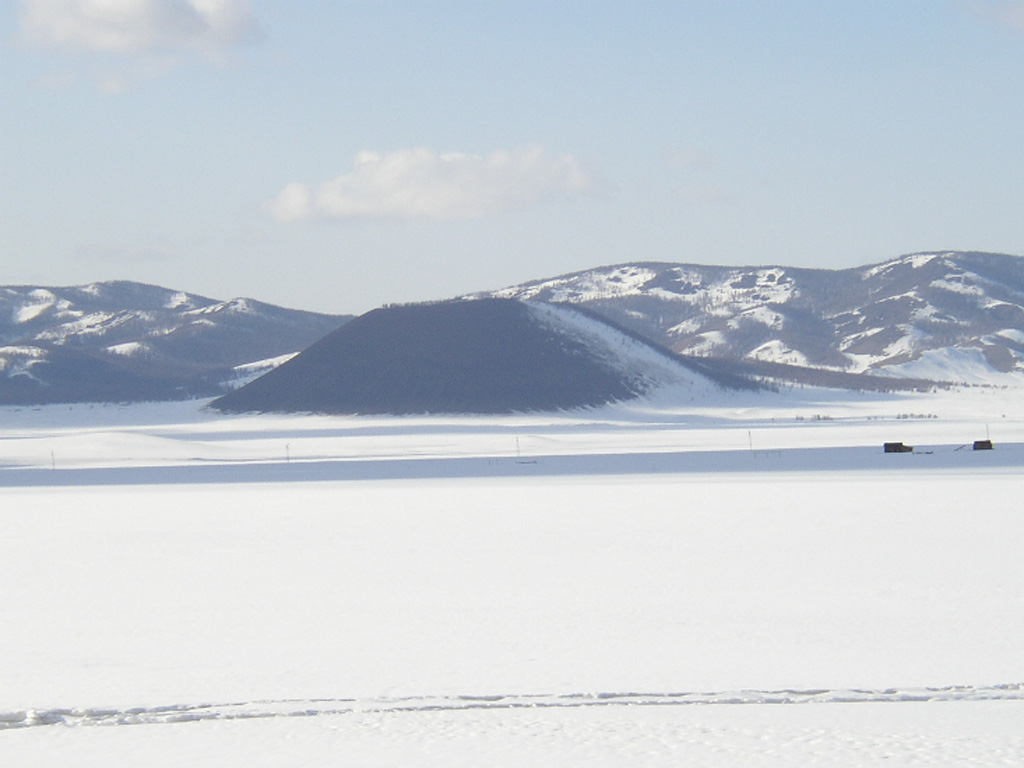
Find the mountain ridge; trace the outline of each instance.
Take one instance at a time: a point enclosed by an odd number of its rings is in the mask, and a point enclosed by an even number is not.
[[[951,382],[985,383],[991,374],[1024,373],[1024,259],[1018,256],[972,251],[930,251],[907,255],[869,265],[839,270],[771,266],[739,267],[662,262],[630,262],[591,269],[473,294],[582,305],[682,354],[720,358],[736,363],[779,364],[824,371]]]
[[[297,352],[347,320],[349,316],[335,316],[283,308],[248,298],[217,300],[183,291],[129,281],[111,281],[74,286],[0,286],[0,403],[18,404],[87,401],[158,400],[217,395],[237,383],[248,367],[259,371],[261,362]]]
[[[866,390],[925,389],[938,385],[1020,386],[1024,381],[1024,257],[976,251],[924,251],[862,266],[835,270],[778,266],[744,267],[641,261],[598,267],[456,298],[497,298],[572,306],[638,338],[668,348],[712,376]],[[66,287],[0,286],[0,404],[181,399],[218,396],[271,370],[353,318],[287,309],[246,298],[222,300],[127,280]]]

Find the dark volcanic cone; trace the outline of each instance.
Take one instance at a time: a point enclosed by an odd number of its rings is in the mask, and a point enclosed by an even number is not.
[[[242,388],[213,402],[213,407],[228,412],[312,412],[344,414],[491,413],[566,409],[603,404],[641,395],[649,385],[642,373],[632,370],[608,350],[552,320],[544,321],[538,310],[516,300],[484,299],[380,308],[356,318],[283,365]]]

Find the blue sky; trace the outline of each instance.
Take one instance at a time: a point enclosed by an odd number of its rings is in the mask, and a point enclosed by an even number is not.
[[[140,280],[221,298],[243,295],[280,304],[331,312],[362,312],[384,303],[437,299],[602,265],[638,260],[844,268],[921,250],[956,249],[1024,253],[1024,3],[976,0],[617,2],[454,2],[367,0],[21,0],[0,5],[0,284],[68,285],[111,279]]]

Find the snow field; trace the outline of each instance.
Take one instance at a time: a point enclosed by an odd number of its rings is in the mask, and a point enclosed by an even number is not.
[[[154,768],[245,766],[249,768],[287,768],[314,765],[385,766],[414,765],[423,768],[519,768],[532,765],[571,768],[644,765],[650,768],[798,766],[864,766],[884,762],[890,766],[1017,766],[1024,751],[1019,702],[974,702],[970,703],[862,704],[775,706],[649,707],[506,711],[498,710],[387,712],[289,719],[209,721],[138,727],[34,728],[2,733],[4,758],[22,768],[87,768],[129,762]]]
[[[0,762],[12,765],[304,765],[321,762],[361,765],[860,765],[885,758],[890,764],[1015,765],[1023,763],[1024,565],[1019,555],[1024,520],[1015,502],[1024,493],[1018,412],[1013,396],[983,391],[906,399],[800,392],[770,406],[734,398],[697,413],[638,408],[496,420],[269,417],[218,418],[178,405],[134,409],[7,411],[0,447],[0,584]],[[413,467],[425,460],[466,461],[459,476],[382,474],[382,466]],[[682,450],[704,469],[649,472],[652,451]],[[880,457],[883,438],[933,447],[934,453]],[[989,454],[955,450],[988,426],[997,447]],[[102,485],[56,483],[89,466],[101,470]],[[235,482],[188,482],[209,466],[222,467]],[[310,474],[270,483],[260,475],[304,464]],[[587,461],[621,464],[612,474],[580,474]],[[166,467],[176,470],[175,482],[147,483],[145,473]],[[778,461],[777,471],[736,471],[738,451],[755,467]],[[359,482],[337,479],[338,465],[364,469]],[[907,412],[939,418],[896,419]]]
[[[19,629],[0,640],[0,705],[6,710],[48,707],[131,706],[319,697],[870,688],[1014,683],[1024,678],[1024,570],[1018,562],[1024,519],[1004,502],[1024,493],[1024,479],[1011,475],[942,478],[928,474],[919,478],[666,478],[388,483],[138,488],[30,489],[5,492],[0,577],[10,588],[0,598],[0,611]]]

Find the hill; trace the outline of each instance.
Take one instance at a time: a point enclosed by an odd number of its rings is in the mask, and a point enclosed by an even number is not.
[[[310,412],[357,414],[500,413],[578,408],[634,398],[660,387],[673,386],[705,393],[742,382],[739,378],[714,380],[712,372],[688,366],[674,355],[588,315],[569,309],[505,299],[483,299],[385,307],[372,311],[349,322],[286,363],[249,384],[214,401],[213,406],[223,411]]]
[[[821,383],[837,380],[831,373],[946,382],[1001,383],[1007,374],[1024,373],[1024,259],[1016,255],[973,252],[931,252],[912,254],[873,265],[843,270],[805,269],[786,267],[732,267],[640,262],[598,268],[478,294],[484,296],[565,303],[585,307],[675,351],[740,364],[736,369],[788,380],[797,373],[805,380],[816,378],[810,372],[819,371]]]
[[[244,298],[222,301],[150,285],[120,281],[70,287],[0,286],[0,404],[31,404],[61,402],[164,400],[215,395],[280,362],[281,356],[296,353],[343,323],[348,318],[282,308]]]
[[[854,269],[830,270],[777,266],[735,267],[646,262],[612,265],[484,292],[465,298],[527,301],[536,319],[539,304],[569,306],[612,324],[620,334],[629,334],[687,357],[689,369],[725,381],[746,378],[851,389],[925,389],[946,384],[1018,385],[1024,381],[1024,258],[1003,254],[947,251],[912,254]],[[243,298],[222,301],[150,285],[119,281],[63,288],[23,286],[0,287],[0,404],[178,399],[217,396],[269,370],[338,328],[351,318],[291,310]],[[411,413],[421,406],[449,411],[497,407],[463,381],[438,379],[442,372],[473,371],[482,378],[507,376],[524,392],[537,365],[538,338],[501,333],[502,324],[520,321],[476,318],[487,338],[463,338],[446,353],[445,341],[460,339],[452,325],[437,318],[418,328],[413,323],[386,331],[384,320],[370,313],[382,326],[359,341],[362,347],[345,352],[374,365],[373,392],[344,406],[347,410],[371,408],[370,394],[394,397],[387,407]],[[582,368],[575,373],[578,396],[551,397],[554,407],[625,397],[637,391],[632,379],[611,385],[606,369]],[[421,370],[419,348],[439,357],[433,376],[452,400],[413,391],[405,369]],[[334,394],[306,402],[311,409],[335,408]],[[537,380],[537,390],[560,391],[565,382]],[[360,388],[351,370],[346,390],[353,397]],[[399,307],[377,311],[397,319]],[[501,375],[487,368],[505,360]],[[421,306],[407,309],[411,316],[427,311]],[[471,351],[483,359],[470,364]]]

